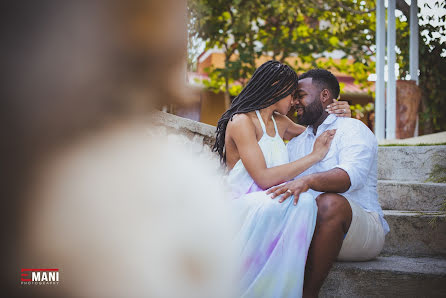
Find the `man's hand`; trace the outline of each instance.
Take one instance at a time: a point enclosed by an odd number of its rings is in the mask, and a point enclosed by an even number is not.
[[[282,185],[278,186],[272,188],[267,191],[267,194],[272,194],[271,197],[273,199],[278,196],[282,195],[281,200],[280,198],[279,203],[283,203],[286,199],[292,195],[294,195],[294,205],[297,205],[298,200],[301,193],[308,191],[310,187],[309,184],[308,180],[304,177],[303,177],[292,181],[291,181]]]

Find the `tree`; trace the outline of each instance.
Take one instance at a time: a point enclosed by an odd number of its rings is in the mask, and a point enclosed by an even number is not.
[[[289,63],[289,57],[298,57],[296,64],[291,65],[298,73],[314,67],[333,69],[353,76],[356,83],[366,88],[374,83],[367,80],[369,74],[375,72],[375,63],[373,58],[376,50],[375,43],[376,17],[374,1],[339,0],[314,1],[294,0],[214,0],[188,0],[189,18],[196,20],[191,31],[206,42],[206,49],[217,47],[225,52],[225,67],[221,69],[209,69],[211,81],[206,84],[214,90],[225,90],[228,105],[230,95],[236,95],[240,88],[229,88],[234,81],[246,82],[256,68],[255,60],[263,55],[269,56],[284,63]],[[422,116],[424,131],[429,132],[446,129],[446,118],[444,104],[446,98],[445,45],[434,32],[446,32],[445,25],[434,26],[428,24],[420,26],[420,87],[424,94],[422,101]],[[397,19],[397,45],[399,49],[397,59],[400,65],[400,76],[405,77],[408,72],[409,39],[408,24],[410,8],[404,0],[397,0],[397,8],[403,12],[407,20]],[[340,50],[345,54],[339,62],[329,58],[329,53],[335,50]],[[433,4],[438,8],[445,8],[445,2],[437,1]],[[433,16],[427,16],[427,21],[432,20]],[[446,17],[441,15],[442,25]]]
[[[188,14],[190,25],[189,29],[190,34],[194,34],[206,42],[206,49],[211,49],[215,47],[222,49],[225,55],[225,68],[209,69],[209,71],[214,79],[214,88],[219,88],[225,92],[226,102],[227,107],[229,107],[230,101],[230,84],[237,80],[244,79],[250,76],[256,68],[254,50],[254,42],[256,37],[252,30],[252,20],[256,19],[257,11],[256,6],[256,1],[238,1],[216,0],[192,0],[188,2]],[[224,85],[219,84],[222,81]]]
[[[230,84],[235,81],[245,82],[252,74],[256,67],[255,60],[263,55],[267,55],[284,63],[288,63],[287,58],[294,56],[299,56],[298,63],[290,65],[298,71],[303,71],[313,67],[332,68],[352,73],[358,83],[365,85],[371,85],[367,80],[368,73],[374,69],[374,64],[371,59],[373,52],[371,48],[374,43],[374,36],[369,28],[374,25],[373,7],[369,7],[370,3],[365,1],[358,3],[351,1],[316,1],[274,0],[270,1],[262,0],[239,1],[219,0],[188,0],[189,19],[194,21],[191,32],[206,42],[206,49],[221,48],[225,54],[225,67],[221,69],[209,69],[210,76],[217,80],[210,84],[213,88],[225,91],[228,99],[230,94]],[[342,60],[336,64],[332,58],[325,61],[317,61],[316,57],[322,57],[334,50],[342,50],[345,54]],[[353,58],[353,62],[347,61],[347,57]],[[215,82],[224,82],[224,86]]]

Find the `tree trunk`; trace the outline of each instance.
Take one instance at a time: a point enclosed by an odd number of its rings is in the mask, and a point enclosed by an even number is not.
[[[225,98],[225,109],[228,110],[230,106],[231,102],[229,90],[229,80],[226,76],[225,79],[225,85],[226,89],[225,94],[224,100]]]

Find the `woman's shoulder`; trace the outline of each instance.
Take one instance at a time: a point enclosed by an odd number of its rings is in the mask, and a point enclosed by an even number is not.
[[[244,135],[242,136],[250,135],[256,132],[256,127],[252,119],[252,115],[248,113],[245,113],[241,114],[237,114],[232,117],[232,120],[229,121],[226,130],[226,135],[230,137],[233,137],[237,135]]]
[[[238,127],[244,126],[253,127],[254,125],[251,115],[250,115],[247,113],[240,113],[242,114],[237,114],[233,116],[231,120],[228,123],[228,127],[226,128],[234,127]]]

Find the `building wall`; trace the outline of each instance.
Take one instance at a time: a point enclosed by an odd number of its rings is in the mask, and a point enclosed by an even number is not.
[[[210,91],[201,91],[201,113],[200,122],[201,122],[215,126],[217,125],[217,123],[221,116],[226,110],[225,108],[224,95],[222,92],[216,94]]]
[[[224,53],[214,52],[216,53],[211,53],[207,58],[200,61],[200,59],[199,59],[197,67],[197,72],[202,74],[206,73],[204,69],[212,66],[218,68],[223,68],[225,64],[225,58]]]

